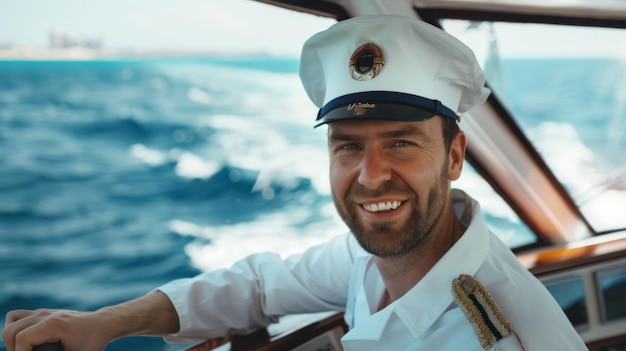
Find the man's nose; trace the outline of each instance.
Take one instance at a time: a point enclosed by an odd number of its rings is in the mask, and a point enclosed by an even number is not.
[[[379,152],[373,151],[365,151],[360,163],[359,175],[358,179],[359,183],[371,189],[375,189],[385,182],[389,181],[391,178],[391,170],[389,164]]]

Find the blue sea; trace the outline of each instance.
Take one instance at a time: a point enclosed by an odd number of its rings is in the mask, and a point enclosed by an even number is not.
[[[138,297],[171,280],[195,275],[202,271],[227,266],[250,252],[272,250],[287,255],[346,231],[334,211],[327,182],[327,161],[324,129],[314,130],[312,124],[316,111],[303,92],[297,76],[297,60],[289,58],[218,58],[113,59],[86,61],[0,61],[0,318],[13,309],[55,308],[90,310]],[[109,345],[106,350],[165,350],[169,347],[159,338],[134,338],[122,339]],[[513,226],[517,219],[491,212],[490,218]],[[526,75],[519,72],[520,85]]]
[[[11,309],[56,308],[90,310],[143,295],[169,280],[196,275],[200,270],[227,266],[252,251],[277,250],[286,255],[344,231],[333,213],[326,177],[325,132],[311,128],[315,110],[302,91],[296,72],[297,59],[178,59],[170,58],[88,61],[0,61],[0,267],[0,319]],[[106,350],[164,350],[161,338],[133,338],[112,343]]]

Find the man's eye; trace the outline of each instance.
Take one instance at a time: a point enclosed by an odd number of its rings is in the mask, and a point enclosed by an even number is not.
[[[345,144],[339,147],[341,148],[338,149],[345,150],[353,150],[358,149],[358,145],[356,144]]]
[[[399,147],[415,145],[414,143],[408,141],[402,140],[394,142],[394,145]]]
[[[338,144],[336,148],[334,148],[335,152],[341,152],[358,150],[360,149],[359,145],[354,143],[345,143],[340,145],[339,146]]]

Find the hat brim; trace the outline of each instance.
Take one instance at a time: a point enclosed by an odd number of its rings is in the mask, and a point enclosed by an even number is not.
[[[403,93],[383,91],[375,91],[371,92],[364,92],[345,95],[332,100],[319,111],[315,127],[332,122],[348,120],[377,120],[418,122],[430,119],[437,115],[452,118],[456,120],[458,117],[456,113],[442,104],[437,100],[432,100],[419,96]]]

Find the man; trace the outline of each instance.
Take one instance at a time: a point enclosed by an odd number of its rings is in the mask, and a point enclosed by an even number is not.
[[[461,175],[466,145],[465,134],[457,128],[458,115],[485,101],[489,93],[482,72],[470,50],[454,38],[429,25],[406,17],[380,15],[359,17],[339,23],[309,39],[303,48],[300,73],[306,92],[320,109],[316,125],[327,124],[332,195],[336,208],[352,232],[284,260],[273,254],[253,255],[235,264],[231,269],[207,273],[194,278],[174,281],[139,299],[93,312],[53,311],[10,311],[3,334],[9,351],[25,351],[40,343],[61,341],[67,351],[100,350],[111,340],[130,335],[162,335],[172,342],[189,342],[234,333],[245,333],[267,325],[283,314],[336,310],[343,310],[350,329],[341,341],[346,350],[476,350],[496,348],[502,350],[586,350],[584,344],[543,285],[521,266],[513,254],[486,227],[478,204],[465,193],[450,189],[450,183]]]

